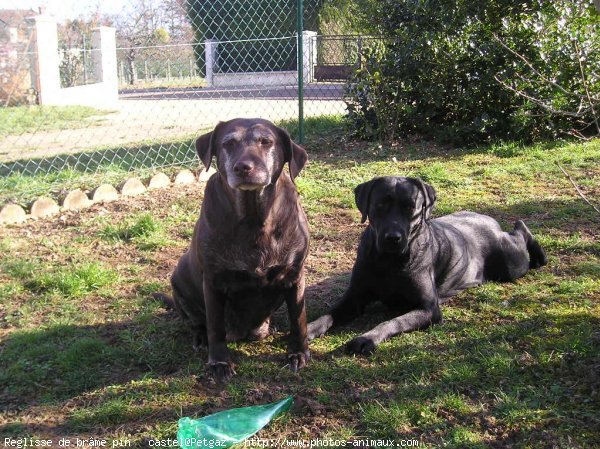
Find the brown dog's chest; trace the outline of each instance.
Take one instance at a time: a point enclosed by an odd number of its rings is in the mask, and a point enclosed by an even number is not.
[[[205,255],[205,270],[210,272],[216,287],[225,291],[234,292],[261,289],[289,287],[298,280],[299,272],[306,250],[291,244],[280,236],[260,235],[250,239],[236,239],[234,244],[233,240],[223,239],[217,245],[211,244]]]
[[[199,264],[205,278],[218,289],[222,291],[247,293],[252,290],[276,289],[287,288],[295,284],[299,279],[308,248],[308,233],[305,216],[299,204],[294,185],[288,178],[280,178],[276,185],[259,193],[236,193],[233,198],[225,194],[223,182],[218,179],[208,185],[196,235],[199,240]]]
[[[297,279],[297,273],[293,273],[290,269],[292,267],[280,266],[275,266],[262,270],[251,271],[226,269],[215,273],[213,277],[216,288],[229,294],[241,293],[242,292],[247,293],[253,291],[275,289],[279,290],[283,287],[290,287]]]

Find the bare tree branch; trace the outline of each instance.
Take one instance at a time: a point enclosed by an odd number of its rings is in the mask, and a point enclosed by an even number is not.
[[[497,42],[504,48],[515,56],[523,61],[531,70],[545,82],[555,87],[565,94],[572,96],[577,94],[570,92],[557,83],[549,79],[536,69],[532,63],[526,58],[522,55],[512,49],[507,45],[494,33],[491,34]]]
[[[557,160],[556,164],[563,173],[569,180],[574,187],[581,198],[587,203],[599,214],[600,214],[600,209],[599,209],[588,200],[580,189],[569,174],[563,168]]]
[[[560,115],[577,118],[586,118],[584,113],[587,109],[583,111],[579,112],[574,112],[559,110],[555,109],[548,105],[544,102],[520,90],[515,88],[499,78],[496,74],[494,78],[496,81],[506,88],[519,95],[529,100],[551,113],[556,115]]]

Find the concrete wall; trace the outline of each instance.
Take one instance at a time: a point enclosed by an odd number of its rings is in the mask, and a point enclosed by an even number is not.
[[[262,87],[267,86],[296,86],[298,77],[297,71],[282,71],[278,72],[255,72],[233,73],[212,73],[212,83],[208,86],[216,88],[221,87],[250,86]]]
[[[93,30],[92,37],[92,56],[95,78],[100,81],[94,84],[66,88],[62,88],[60,81],[57,24],[55,20],[48,16],[41,15],[27,19],[34,32],[34,42],[32,56],[32,65],[34,69],[33,84],[38,93],[38,101],[40,105],[84,105],[103,108],[114,106],[118,100],[118,84],[115,29],[108,27],[100,27]]]
[[[206,79],[208,87],[262,86],[283,86],[296,85],[298,81],[297,71],[262,72],[218,73],[214,72],[215,62],[217,57],[218,41],[212,40],[206,40],[205,45]],[[314,81],[314,70],[317,60],[317,43],[316,39],[317,33],[312,31],[305,31],[302,33],[303,45],[303,80],[305,84],[310,83]]]

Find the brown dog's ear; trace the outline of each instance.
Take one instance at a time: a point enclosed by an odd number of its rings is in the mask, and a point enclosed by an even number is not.
[[[291,141],[291,156],[289,162],[290,175],[293,182],[294,179],[304,167],[308,159],[308,155],[304,148]]]
[[[356,186],[354,190],[355,200],[357,207],[361,213],[361,223],[365,223],[366,219],[367,219],[370,202],[370,196],[372,188],[375,183],[379,178],[374,178],[374,179]]]
[[[196,140],[195,145],[197,153],[200,159],[208,172],[212,159],[215,155],[217,150],[216,146],[216,142],[217,136],[219,131],[226,122],[219,122],[215,127],[213,131],[200,136]]]
[[[431,216],[431,213],[436,202],[437,198],[435,188],[418,178],[410,178],[419,188],[423,194],[424,198],[422,209],[422,215],[424,220],[429,220]]]
[[[308,159],[308,155],[304,148],[292,141],[287,131],[280,128],[278,128],[281,141],[282,141],[285,158],[285,162],[289,163],[290,176],[293,182],[297,176],[305,165]]]
[[[215,150],[213,143],[213,131],[200,136],[196,139],[195,144],[196,151],[201,161],[204,165],[206,170],[210,168],[211,161],[213,156],[214,156]]]

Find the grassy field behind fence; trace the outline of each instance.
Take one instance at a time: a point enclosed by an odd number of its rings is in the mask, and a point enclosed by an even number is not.
[[[344,292],[362,227],[353,202],[353,186],[376,175],[420,175],[438,190],[436,216],[465,208],[493,215],[509,230],[516,219],[523,218],[549,254],[549,264],[512,284],[489,284],[463,292],[443,308],[444,324],[393,339],[381,345],[372,357],[350,357],[337,349],[347,341],[390,315],[384,307],[372,306],[368,316],[311,344],[313,360],[297,377],[284,368],[287,321],[284,309],[275,318],[276,333],[262,342],[233,344],[237,376],[222,389],[205,378],[206,353],[193,354],[189,333],[176,316],[148,298],[151,291],[169,291],[168,279],[177,259],[187,247],[203,196],[201,186],[177,187],[146,194],[132,201],[98,205],[84,211],[3,229],[0,239],[0,436],[85,436],[126,439],[141,447],[151,438],[174,438],[178,417],[204,415],[227,408],[263,403],[295,395],[294,410],[259,433],[261,438],[384,438],[420,440],[421,447],[474,448],[591,448],[600,446],[600,251],[598,214],[582,201],[555,163],[561,163],[591,200],[600,198],[600,142],[532,146],[501,145],[475,150],[452,150],[418,142],[383,144],[349,141],[341,131],[317,124],[306,145],[311,161],[297,182],[310,223],[311,247],[307,268],[307,299],[309,319],[315,318]]]

